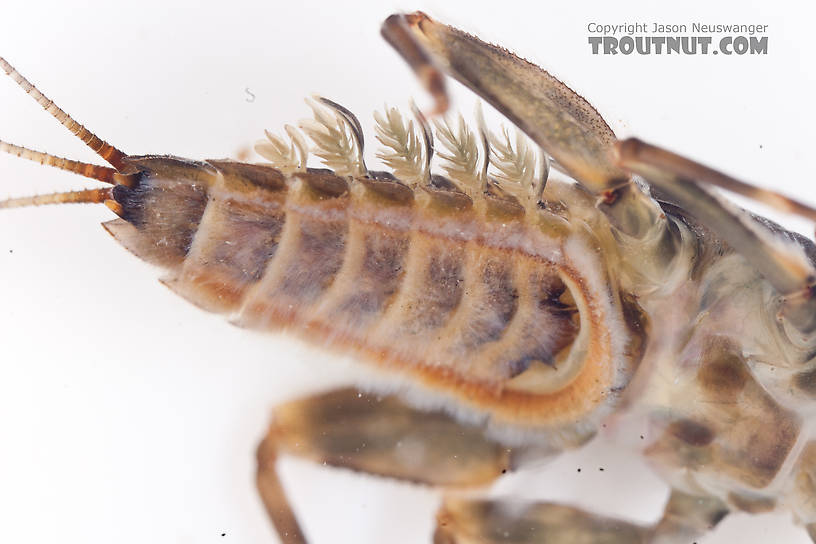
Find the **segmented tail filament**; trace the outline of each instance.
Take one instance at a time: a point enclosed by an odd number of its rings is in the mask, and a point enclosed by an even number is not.
[[[124,172],[127,154],[100,138],[74,119],[42,93],[10,64],[0,56],[0,68],[11,78],[30,96],[73,134],[114,168],[72,160],[21,146],[0,140],[0,151],[4,152],[45,165],[75,173],[87,178],[99,181],[111,185],[122,185],[129,186],[135,182],[135,175]],[[111,187],[97,189],[90,189],[11,198],[0,201],[0,209],[70,203],[104,203],[115,212],[117,203],[113,200]]]

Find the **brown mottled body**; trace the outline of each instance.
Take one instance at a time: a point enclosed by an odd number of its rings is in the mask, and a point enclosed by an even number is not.
[[[650,528],[605,518],[576,508],[546,503],[522,505],[447,495],[438,516],[434,542],[617,542],[684,543],[706,532],[732,510],[755,513],[787,508],[816,535],[816,449],[808,419],[814,412],[816,361],[816,248],[811,242],[731,205],[704,187],[723,186],[811,217],[816,211],[800,203],[751,186],[638,140],[619,141],[591,105],[548,73],[500,49],[418,13],[387,18],[382,32],[420,76],[443,110],[447,105],[443,72],[471,87],[541,146],[540,164],[523,137],[497,136],[478,123],[482,149],[463,121],[436,125],[448,177],[432,174],[433,132],[424,117],[416,112],[422,142],[394,109],[377,118],[377,139],[389,149],[379,155],[398,175],[367,170],[361,126],[352,112],[319,96],[310,103],[316,117],[299,126],[316,143],[315,153],[331,170],[310,168],[304,135],[287,125],[288,141],[271,134],[255,148],[272,164],[248,164],[222,160],[194,161],[168,156],[130,156],[101,140],[63,112],[1,58],[0,68],[113,167],[93,166],[0,142],[0,150],[112,184],[113,188],[5,200],[0,206],[103,201],[119,218],[104,225],[134,255],[165,269],[164,284],[197,306],[226,315],[237,325],[263,330],[288,330],[315,344],[359,357],[403,382],[382,396],[347,387],[281,405],[258,452],[258,488],[281,539],[290,544],[307,541],[276,472],[278,454],[287,453],[346,468],[450,489],[485,485],[527,459],[582,445],[604,426],[622,436],[629,423],[648,430],[636,446],[673,487],[662,517]],[[549,164],[572,179],[551,175]]]
[[[507,205],[493,197],[477,207],[469,197],[459,191],[387,191],[393,181],[351,180],[318,169],[285,175],[273,167],[214,161],[192,163],[170,158],[131,158],[128,163],[144,174],[135,188],[116,187],[115,198],[123,209],[123,218],[106,225],[113,235],[138,256],[169,269],[163,283],[205,309],[229,314],[236,323],[259,329],[289,329],[320,344],[356,353],[380,366],[402,372],[483,417],[523,429],[557,428],[563,436],[554,442],[580,443],[593,433],[589,424],[608,412],[617,396],[609,391],[624,384],[635,361],[615,361],[624,340],[611,334],[621,318],[620,308],[596,282],[597,269],[587,278],[569,258],[574,245],[592,243],[592,237],[573,233],[553,235],[536,216],[506,212]],[[534,374],[546,375],[547,387],[536,384]],[[577,345],[578,360],[568,359]],[[192,183],[178,184],[183,175]],[[156,220],[172,216],[172,222]]]
[[[543,445],[549,450],[573,447],[593,436],[602,421],[644,420],[653,431],[642,449],[681,494],[709,496],[735,510],[762,512],[793,499],[786,486],[799,439],[801,419],[760,382],[736,341],[742,333],[755,338],[754,358],[775,353],[763,321],[741,325],[735,316],[765,299],[761,278],[716,238],[702,238],[672,259],[672,267],[692,272],[665,279],[658,292],[642,274],[613,266],[628,256],[613,246],[606,219],[593,210],[591,199],[554,178],[543,195],[570,210],[571,228],[552,228],[558,218],[549,212],[508,212],[513,202],[494,195],[475,200],[453,189],[413,190],[389,180],[345,178],[320,169],[285,174],[273,167],[217,161],[191,163],[169,158],[128,158],[129,163],[141,172],[140,185],[117,188],[114,195],[124,212],[107,227],[134,254],[168,268],[165,284],[204,309],[227,314],[236,324],[266,330],[288,329],[310,341],[358,356],[382,368],[404,374],[472,420],[475,414],[493,440],[516,446]],[[319,402],[315,398],[276,418],[266,451],[323,457],[333,464],[401,478],[437,479],[426,470],[408,478],[380,452],[365,460],[356,456],[334,458],[333,445],[292,436],[296,425],[282,422],[295,417],[305,433],[317,433],[325,419],[308,410]],[[186,205],[187,214],[175,214],[169,237],[155,218],[171,215],[171,206]],[[681,216],[666,216],[685,238],[699,226]],[[632,538],[651,540],[655,528],[632,528]],[[334,405],[345,429],[356,416]],[[609,292],[607,280],[634,294]],[[270,468],[276,453],[269,453],[262,465]],[[472,471],[465,482],[483,481]],[[366,441],[381,439],[375,429]],[[736,288],[727,282],[743,276]],[[192,182],[176,184],[183,175]],[[138,222],[151,217],[149,227]]]

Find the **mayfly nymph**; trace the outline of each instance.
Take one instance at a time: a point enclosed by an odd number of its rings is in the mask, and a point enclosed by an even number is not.
[[[761,190],[635,138],[620,142],[594,107],[548,73],[500,48],[417,13],[388,17],[382,34],[413,68],[436,102],[429,116],[414,107],[408,116],[389,106],[375,114],[378,157],[390,171],[371,170],[365,159],[365,136],[356,115],[338,103],[318,95],[309,101],[313,117],[260,140],[255,149],[267,163],[187,159],[166,155],[131,156],[95,136],[49,100],[2,58],[0,68],[111,166],[88,165],[0,141],[1,150],[106,183],[108,187],[5,200],[0,208],[67,203],[103,203],[117,216],[103,227],[132,254],[165,270],[161,282],[190,302],[246,328],[289,331],[313,344],[351,355],[398,379],[400,386],[382,396],[354,388],[334,390],[278,406],[267,437],[258,450],[258,487],[267,510],[283,542],[307,541],[275,471],[279,452],[374,474],[437,486],[448,491],[438,515],[434,542],[687,542],[709,530],[731,511],[791,510],[799,522],[816,534],[816,445],[803,424],[816,394],[815,246],[808,240],[734,206],[707,187],[721,187],[813,219],[816,211],[781,195]],[[583,445],[603,426],[635,421],[652,429],[639,448],[673,488],[662,519],[648,527],[549,502],[514,505],[513,501],[454,494],[453,489],[487,485],[527,460]],[[443,72],[465,84],[520,129],[490,131],[479,112],[474,127],[450,115]],[[323,165],[309,166],[313,154]]]

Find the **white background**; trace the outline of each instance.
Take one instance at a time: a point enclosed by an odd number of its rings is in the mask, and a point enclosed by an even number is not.
[[[308,114],[301,98],[317,91],[359,113],[373,142],[369,113],[386,102],[404,107],[413,95],[422,106],[430,103],[399,58],[379,37],[379,24],[391,11],[420,9],[504,46],[543,66],[589,99],[621,136],[638,135],[755,182],[816,202],[812,158],[815,84],[811,16],[784,2],[596,2],[399,2],[219,2],[212,5],[143,1],[127,7],[105,2],[3,3],[0,53],[77,119],[130,154],[169,153],[192,158],[224,158],[263,135]],[[253,489],[254,452],[275,403],[343,381],[353,370],[352,365],[282,338],[247,333],[191,306],[154,281],[159,273],[118,247],[97,224],[112,217],[101,205],[4,211],[0,216],[0,531],[4,542],[247,543],[275,541]],[[283,462],[284,480],[314,542],[428,542],[437,498],[432,491],[290,461]],[[496,493],[564,500],[643,522],[658,516],[666,491],[637,459],[598,443],[532,473],[509,477]],[[592,56],[587,41],[587,23],[652,22],[689,23],[694,22],[770,24],[768,56]],[[0,138],[82,160],[98,160],[7,79],[0,80]],[[757,516],[734,515],[700,543],[809,542],[784,514]],[[81,178],[0,156],[0,197],[85,187]],[[456,86],[457,102],[469,113],[474,99]],[[810,224],[788,220],[787,224],[811,233]]]

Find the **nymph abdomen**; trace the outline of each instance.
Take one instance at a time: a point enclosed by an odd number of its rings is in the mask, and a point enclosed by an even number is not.
[[[383,367],[411,374],[425,387],[459,399],[469,409],[512,424],[535,428],[582,429],[611,406],[616,390],[629,376],[629,363],[622,353],[625,331],[610,332],[610,323],[618,324],[618,306],[604,283],[604,264],[586,245],[593,242],[587,235],[558,231],[508,198],[487,195],[476,199],[450,188],[412,188],[391,179],[341,177],[325,170],[304,170],[285,174],[272,167],[217,161],[193,163],[171,158],[130,158],[131,164],[143,172],[139,188],[117,188],[124,219],[107,224],[108,229],[137,255],[170,269],[165,284],[200,307],[227,314],[240,325],[263,329],[289,329],[315,343],[355,353]],[[573,253],[596,269],[579,271]],[[162,223],[172,213],[186,221]],[[172,171],[173,181],[166,181],[163,171]]]

